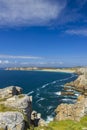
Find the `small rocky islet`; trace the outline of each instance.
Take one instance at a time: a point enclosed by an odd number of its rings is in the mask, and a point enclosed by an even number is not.
[[[63,104],[63,103],[58,106],[55,111],[56,115],[53,122],[46,124],[46,122],[41,118],[41,114],[33,110],[32,105],[32,97],[22,93],[22,88],[17,86],[12,86],[1,89],[0,90],[0,130],[83,130],[83,129],[87,130],[87,82],[86,69],[84,68],[78,68],[77,70],[76,68],[76,73],[80,74],[79,75],[77,79],[75,81],[65,84],[65,90],[68,90],[69,86],[71,86],[72,90],[76,90],[80,92],[81,94],[78,98],[76,103],[74,104]],[[67,92],[61,94],[70,95],[74,96],[73,95],[75,94],[71,91],[72,92]],[[78,129],[77,127],[78,125]]]

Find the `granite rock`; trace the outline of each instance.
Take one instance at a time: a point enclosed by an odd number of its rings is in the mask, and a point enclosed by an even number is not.
[[[4,129],[5,130],[24,130],[25,126],[24,118],[22,114],[19,112],[3,112],[5,113],[1,112],[0,115],[0,127]]]

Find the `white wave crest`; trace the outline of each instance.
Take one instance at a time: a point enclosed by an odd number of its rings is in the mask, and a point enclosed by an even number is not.
[[[70,77],[58,80],[53,81],[49,83],[43,85],[41,88],[42,89],[48,86],[49,85],[55,84],[59,82],[65,81],[77,76],[78,75],[72,74]],[[62,86],[63,88],[63,85]]]
[[[75,96],[79,96],[81,94],[77,93],[76,92]]]
[[[56,82],[57,81],[53,81],[52,84],[55,84]]]
[[[71,99],[65,98],[67,99],[62,99],[62,101],[67,102],[73,102],[73,103],[77,100],[73,99]]]
[[[46,83],[48,84],[44,84],[41,88],[44,88],[50,84],[51,83]]]
[[[40,99],[35,102],[37,103],[46,99],[41,97]]]
[[[26,94],[29,95],[35,92],[33,91],[30,92]]]
[[[61,96],[61,91],[57,92],[54,93],[59,96],[60,94]]]

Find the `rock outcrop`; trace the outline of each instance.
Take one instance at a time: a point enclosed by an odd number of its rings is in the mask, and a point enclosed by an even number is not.
[[[56,116],[55,119],[59,121],[62,120],[67,120],[67,119],[79,121],[81,118],[82,117],[86,115],[87,115],[87,97],[86,99],[83,95],[78,97],[77,103],[73,104],[63,104],[59,105],[55,111],[56,112]]]
[[[23,94],[22,93],[22,88],[21,88],[17,86],[11,86],[6,88],[0,89],[0,98],[9,98],[15,95]]]
[[[25,94],[22,94],[22,88],[21,88],[17,86],[11,86],[6,88],[0,89],[0,129],[7,130],[26,130],[30,127],[31,123],[33,126],[37,126],[40,125],[41,127],[42,123],[44,126],[45,124],[44,120],[41,119],[41,114],[39,114],[35,111],[32,111],[32,96],[29,96]]]
[[[81,73],[81,76],[80,74],[76,80],[69,83],[65,84],[65,88],[66,90],[66,86],[71,86],[73,90],[74,89],[78,91],[82,92],[82,95],[83,93],[86,97],[87,93],[87,69],[85,68],[80,68],[80,70],[79,68],[77,72]]]
[[[80,68],[77,70],[77,74],[78,73],[80,74],[76,80],[69,83],[65,84],[65,88],[63,89],[67,90],[71,89],[72,90],[74,89],[81,92],[82,94],[82,95],[78,97],[77,102],[74,104],[61,104],[56,108],[55,113],[56,111],[56,115],[55,119],[59,121],[62,120],[67,120],[67,119],[79,121],[81,118],[82,117],[86,115],[87,115],[87,75],[86,71],[87,69],[85,68]],[[62,94],[67,94],[68,96],[68,93],[73,95],[73,93],[69,92],[65,92]]]

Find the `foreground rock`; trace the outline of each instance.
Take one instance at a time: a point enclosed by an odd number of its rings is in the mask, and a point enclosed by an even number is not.
[[[29,128],[31,124],[35,126],[42,125],[42,122],[41,115],[36,112],[37,114],[37,118],[35,117],[32,117],[32,97],[30,96],[25,95],[27,94],[22,94],[22,89],[19,87],[15,86],[11,86],[3,89],[0,89],[0,129],[7,130],[25,130],[29,129]],[[32,123],[32,118],[33,118],[33,122]],[[36,121],[38,122],[35,122]]]
[[[56,112],[56,116],[55,119],[59,121],[62,120],[69,120],[67,119],[73,120],[80,121],[81,117],[85,116],[86,114],[87,116],[87,98],[86,98],[83,96],[79,96],[78,99],[77,103],[73,104],[63,104],[59,105],[55,111]]]

